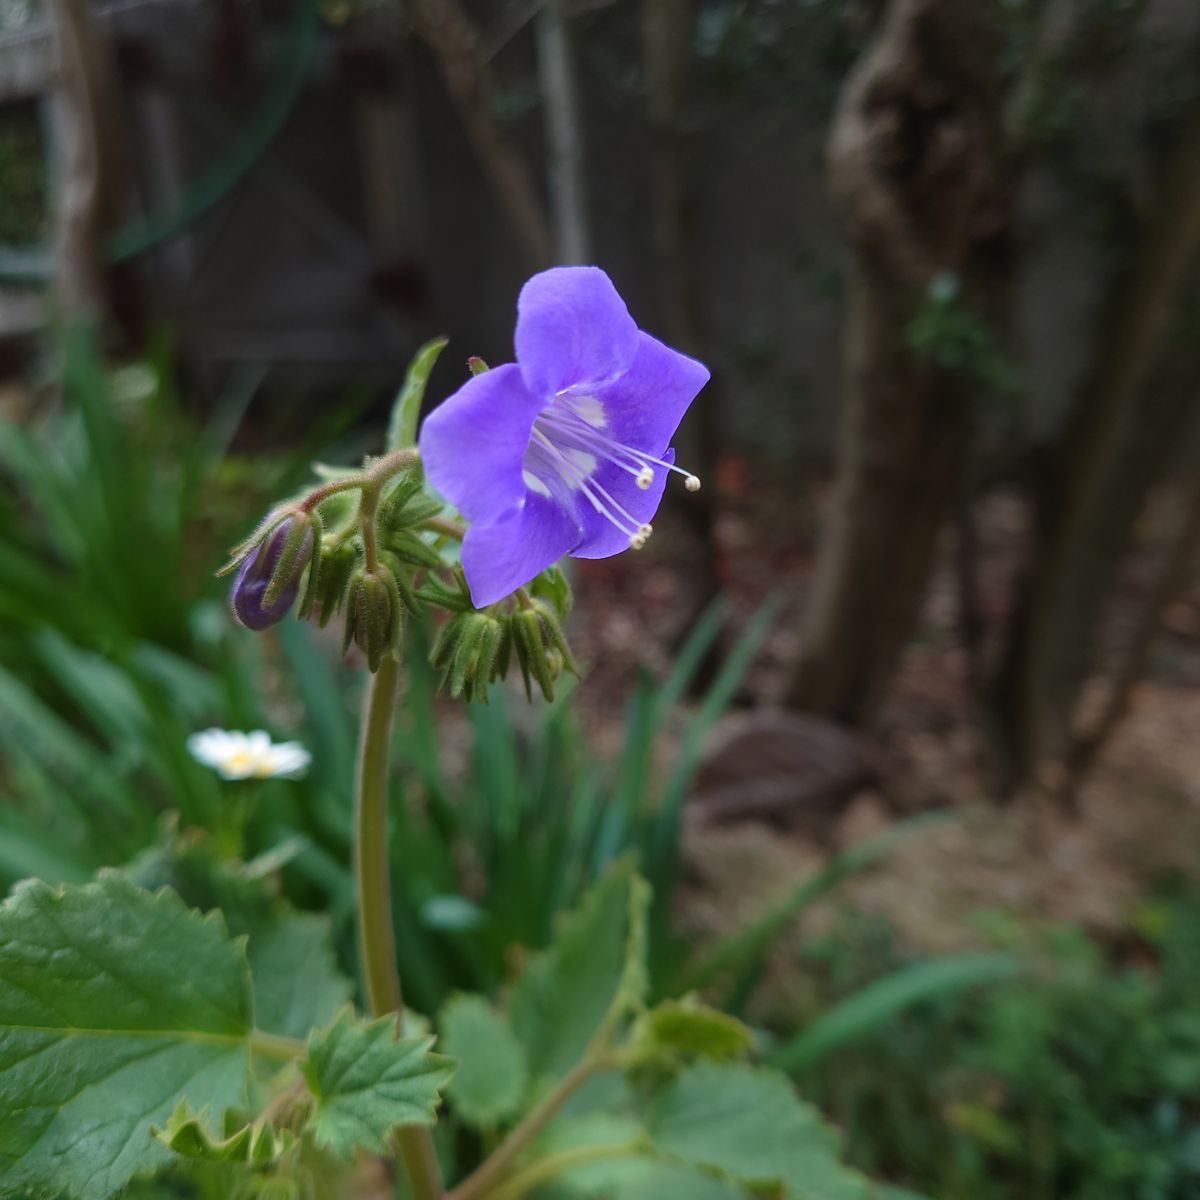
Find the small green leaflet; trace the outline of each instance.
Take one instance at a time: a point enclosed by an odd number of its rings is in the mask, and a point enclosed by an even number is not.
[[[446,1091],[455,1111],[464,1122],[477,1129],[491,1127],[514,1115],[520,1107],[528,1077],[525,1055],[506,1018],[494,1010],[482,996],[457,995],[450,998],[442,1009],[439,1021],[442,1050],[457,1062],[456,1072]]]
[[[193,1112],[185,1099],[180,1102],[165,1128],[152,1130],[154,1137],[179,1155],[188,1158],[259,1165],[273,1161],[295,1144],[295,1136],[288,1130],[276,1132],[270,1123],[246,1123],[243,1117],[234,1110],[227,1111],[223,1125],[223,1137],[215,1137],[207,1127],[204,1112]]]
[[[579,909],[562,919],[550,948],[531,959],[515,985],[509,1010],[513,1029],[526,1050],[532,1077],[550,1078],[562,1075],[580,1059],[600,1024],[615,1002],[631,1012],[642,1000],[645,988],[645,915],[649,897],[648,886],[635,875],[630,860],[619,861],[587,895]]]
[[[433,1124],[440,1091],[454,1072],[449,1058],[428,1052],[433,1040],[425,1037],[396,1038],[396,1018],[386,1017],[370,1022],[356,1021],[348,1008],[343,1010],[328,1029],[310,1035],[307,1060],[300,1065],[316,1102],[308,1127],[319,1144],[345,1160],[360,1148],[382,1154],[387,1149],[387,1138],[398,1125]]]
[[[761,1187],[783,1184],[790,1200],[868,1200],[872,1185],[840,1163],[838,1138],[813,1108],[799,1099],[786,1077],[775,1072],[747,1066],[702,1062],[681,1074],[669,1087],[649,1115],[648,1128],[654,1147],[666,1157],[716,1172],[746,1185]]]
[[[448,338],[440,337],[427,342],[420,347],[410,363],[403,385],[394,402],[389,421],[386,445],[389,451],[411,446],[415,442],[421,406],[429,377],[441,352],[448,343]]]
[[[100,1200],[120,1190],[133,1175],[169,1162],[171,1153],[150,1136],[151,1126],[167,1123],[181,1096],[217,1114],[245,1102],[250,1026],[250,983],[243,944],[229,939],[220,916],[201,917],[166,889],[152,896],[115,872],[105,872],[91,885],[53,889],[37,880],[20,884],[0,909],[0,1193],[21,1189]]]
[[[664,1054],[670,1058],[706,1058],[722,1061],[736,1059],[748,1050],[751,1042],[750,1030],[735,1018],[701,1003],[691,995],[680,999],[669,999],[661,1002],[642,1016],[635,1032],[635,1045],[640,1049]]]

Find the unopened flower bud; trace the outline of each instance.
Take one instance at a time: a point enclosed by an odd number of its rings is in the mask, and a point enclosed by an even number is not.
[[[398,597],[395,582],[386,571],[362,569],[355,573],[351,581],[348,596],[344,645],[347,649],[352,641],[363,652],[372,671],[377,670],[385,654],[397,649],[403,620],[403,609]]]
[[[315,538],[311,517],[299,514],[283,521],[240,565],[231,593],[232,606],[236,618],[249,629],[261,631],[281,621],[291,609],[299,590],[301,574],[312,557]]]

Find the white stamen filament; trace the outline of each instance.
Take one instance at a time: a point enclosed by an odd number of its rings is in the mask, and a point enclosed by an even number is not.
[[[645,491],[653,481],[653,467],[660,467],[683,476],[687,489],[694,492],[700,489],[700,479],[684,469],[606,436],[598,429],[578,415],[566,402],[566,398],[560,398],[559,405],[543,412],[538,418],[538,424],[553,431],[560,431],[579,443],[581,447],[597,451],[599,456],[636,476],[637,485]]]
[[[587,477],[577,464],[573,462],[535,425],[532,436],[558,461],[558,472],[574,481],[596,511],[628,537],[631,548],[642,549],[651,530],[650,526],[640,523],[604,488]]]
[[[549,466],[571,487],[580,491],[594,510],[627,537],[630,549],[642,549],[653,532],[652,526],[633,516],[595,477],[597,463],[606,462],[633,476],[637,487],[644,491],[652,487],[658,467],[683,476],[685,487],[692,492],[699,490],[700,480],[688,471],[614,439],[604,433],[604,413],[598,401],[592,401],[596,412],[580,412],[573,397],[559,396],[554,404],[538,416],[532,430],[531,449],[549,456]]]

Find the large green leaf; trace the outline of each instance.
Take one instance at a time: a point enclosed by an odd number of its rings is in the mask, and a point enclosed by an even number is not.
[[[318,1143],[344,1159],[360,1148],[379,1153],[386,1151],[388,1137],[398,1125],[433,1124],[440,1090],[453,1074],[453,1064],[445,1057],[428,1051],[433,1039],[422,1037],[397,1039],[395,1018],[386,1017],[370,1022],[357,1021],[347,1007],[328,1029],[313,1033],[302,1069],[316,1103],[308,1126]]]
[[[327,917],[297,912],[280,897],[274,880],[261,870],[220,858],[211,840],[193,834],[172,837],[163,845],[153,847],[127,868],[127,873],[142,887],[170,886],[189,904],[204,910],[219,908],[232,935],[245,935],[253,992],[253,1022],[260,1031],[303,1040],[315,1028],[325,1025],[352,996],[353,987],[336,963]]]
[[[340,971],[334,957],[328,920],[322,915],[280,912],[250,933],[247,949],[253,982],[255,1024],[260,1030],[302,1040],[314,1029],[327,1023],[351,998],[352,984]]]
[[[495,1011],[482,996],[456,994],[443,1007],[439,1020],[442,1050],[458,1062],[456,1072],[447,1090],[456,1112],[467,1124],[477,1128],[488,1128],[514,1115],[520,1106],[528,1076],[524,1050],[505,1017]]]
[[[645,990],[645,916],[649,898],[647,885],[635,874],[629,859],[616,864],[585,898],[580,908],[562,920],[550,949],[531,959],[514,987],[510,1009],[512,1026],[527,1052],[531,1073],[535,1077],[558,1077],[579,1061],[607,1013],[618,1003],[631,1009],[642,1000]]]
[[[19,885],[0,909],[0,1193],[21,1189],[99,1200],[120,1190],[134,1174],[169,1162],[170,1152],[151,1137],[150,1126],[165,1124],[182,1097],[216,1114],[245,1101],[250,1029],[250,984],[243,945],[230,939],[220,918],[191,911],[169,890],[149,895],[118,874],[105,872],[94,884],[56,889],[36,881]]]
[[[745,1066],[703,1062],[678,1076],[649,1114],[648,1129],[657,1151],[687,1164],[719,1172],[746,1185],[761,1187],[783,1185],[792,1200],[868,1200],[869,1184],[838,1162],[838,1140],[816,1111],[797,1097],[786,1078],[774,1072]]]
[[[748,1193],[735,1184],[688,1165],[655,1157],[647,1133],[637,1119],[609,1114],[595,1114],[588,1117],[556,1121],[538,1143],[538,1158],[547,1163],[556,1161],[564,1165],[556,1172],[548,1200],[563,1196],[582,1197],[597,1200],[747,1200]]]

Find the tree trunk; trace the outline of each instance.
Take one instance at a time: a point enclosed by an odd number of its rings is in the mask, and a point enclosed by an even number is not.
[[[873,46],[844,86],[830,136],[830,184],[852,247],[845,349],[845,391],[832,510],[819,552],[800,656],[788,698],[795,706],[856,724],[871,720],[917,622],[940,530],[960,491],[971,425],[971,387],[965,378],[917,355],[908,343],[908,330],[937,275],[953,273],[965,304],[987,317],[1004,301],[1009,273],[1008,233],[1012,191],[1003,146],[1003,97],[996,81],[997,43],[989,6],[952,0],[892,0]]]
[[[57,77],[52,106],[59,161],[56,176],[55,252],[57,300],[67,320],[102,321],[109,308],[109,295],[104,240],[114,224],[116,146],[111,52],[92,5],[84,0],[50,0],[47,7],[55,45]]]
[[[492,187],[527,269],[534,272],[553,264],[554,246],[550,225],[534,179],[523,159],[494,120],[486,101],[488,74],[475,27],[458,0],[413,0],[408,9],[414,30],[433,49],[450,93],[481,166]]]
[[[1029,780],[1042,762],[1059,759],[1067,749],[1079,692],[1091,668],[1099,621],[1140,509],[1196,415],[1195,388],[1164,386],[1156,375],[1190,265],[1200,247],[1200,104],[1198,100],[1187,118],[1131,279],[1120,281],[1114,322],[1041,488],[1035,555],[1020,598],[1012,632],[995,685],[992,706],[1008,791]]]

